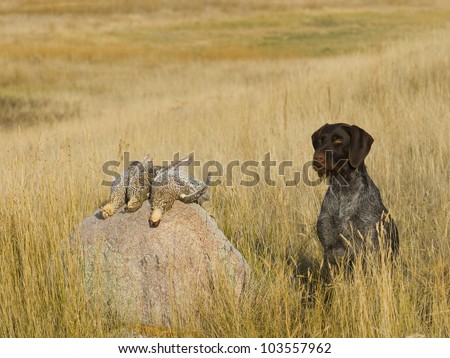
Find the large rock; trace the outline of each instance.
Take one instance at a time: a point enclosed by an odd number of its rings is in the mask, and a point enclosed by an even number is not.
[[[101,219],[98,211],[83,221],[74,240],[80,244],[85,258],[86,280],[88,290],[100,290],[103,303],[113,310],[124,323],[149,325],[170,323],[171,312],[176,311],[178,315],[190,311],[198,298],[209,294],[220,279],[220,285],[227,284],[237,297],[241,294],[249,275],[249,268],[243,257],[231,244],[217,226],[215,221],[203,208],[196,204],[184,204],[177,201],[157,228],[150,228],[148,221],[150,208],[147,200],[141,209],[133,213],[125,213],[121,211],[106,220]]]

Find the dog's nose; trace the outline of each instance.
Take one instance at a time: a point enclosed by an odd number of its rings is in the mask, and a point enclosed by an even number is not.
[[[155,228],[160,224],[160,220],[156,221],[149,220],[149,222],[150,226]]]
[[[320,153],[318,153],[314,155],[313,160],[313,165],[316,167],[324,167],[325,165],[325,158],[324,154]]]

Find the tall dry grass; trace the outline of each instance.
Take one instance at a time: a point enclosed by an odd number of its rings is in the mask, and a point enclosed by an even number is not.
[[[128,150],[136,160],[149,153],[158,161],[171,158],[175,152],[194,153],[200,161],[262,160],[269,150],[275,160],[295,160],[295,171],[312,158],[310,134],[325,122],[351,122],[364,128],[376,139],[366,165],[400,229],[401,253],[398,265],[390,266],[371,261],[365,270],[358,264],[352,277],[336,276],[331,288],[323,288],[317,273],[322,253],[314,228],[326,185],[285,187],[281,177],[274,188],[263,183],[251,188],[238,185],[243,176],[235,171],[232,186],[214,187],[209,209],[224,232],[245,257],[254,273],[254,282],[239,302],[224,287],[217,287],[213,299],[200,301],[198,311],[182,322],[174,311],[170,335],[221,336],[401,337],[415,335],[447,338],[450,334],[449,148],[450,122],[450,41],[447,28],[414,35],[375,51],[355,52],[342,56],[294,58],[253,57],[211,61],[210,56],[196,61],[173,58],[165,63],[148,62],[144,54],[134,59],[91,61],[87,58],[33,58],[26,49],[1,57],[3,88],[0,95],[15,98],[44,98],[48,107],[61,102],[77,107],[77,115],[56,121],[40,121],[32,127],[20,121],[0,132],[2,150],[0,225],[0,337],[114,336],[122,329],[119,320],[101,309],[101,299],[84,291],[81,257],[64,249],[71,229],[108,197],[108,188],[102,186],[102,164]],[[11,21],[4,20],[12,35],[26,40],[26,34],[16,35]],[[34,116],[51,113],[38,106]]]

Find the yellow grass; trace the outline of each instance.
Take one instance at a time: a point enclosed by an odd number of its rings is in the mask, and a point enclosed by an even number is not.
[[[383,1],[374,1],[369,8],[355,1],[281,2],[278,7],[267,1],[183,1],[174,6],[167,2],[122,2],[50,1],[8,1],[1,5],[0,38],[0,143],[2,148],[0,226],[0,337],[119,336],[124,328],[112,313],[103,312],[99,296],[85,292],[80,254],[65,249],[70,231],[108,197],[108,188],[101,186],[103,162],[120,158],[125,149],[137,160],[148,153],[159,161],[171,159],[174,153],[188,154],[193,151],[200,161],[262,160],[269,150],[275,160],[295,160],[295,171],[312,158],[311,133],[325,122],[351,122],[364,128],[376,139],[367,161],[368,169],[398,225],[401,237],[401,262],[394,267],[370,261],[367,270],[358,265],[352,278],[337,275],[331,288],[324,288],[317,273],[322,251],[314,228],[326,185],[285,187],[280,176],[274,188],[262,183],[250,188],[237,185],[244,176],[235,171],[232,187],[215,187],[208,208],[226,235],[242,253],[254,272],[254,282],[238,302],[223,283],[212,300],[200,300],[198,311],[182,322],[175,311],[171,328],[132,327],[148,335],[219,337],[299,336],[360,337],[450,336],[450,195],[449,191],[450,133],[450,13],[444,2],[415,2],[397,1],[394,7]]]

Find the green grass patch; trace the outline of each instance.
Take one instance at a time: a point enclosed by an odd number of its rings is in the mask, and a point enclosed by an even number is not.
[[[236,18],[219,21],[187,21],[156,28],[151,26],[128,32],[117,31],[109,35],[117,41],[135,45],[156,56],[160,55],[166,59],[204,59],[208,60],[225,59],[299,57],[312,57],[331,56],[380,48],[386,43],[435,28],[444,26],[450,22],[450,11],[446,10],[417,10],[325,12],[276,13]]]
[[[43,23],[40,12],[30,14],[28,20],[31,25],[28,30],[16,33],[9,31],[0,41],[3,63],[7,65],[0,73],[0,95],[40,93],[51,95],[56,91],[101,93],[107,91],[102,81],[109,76],[110,66],[153,67],[162,63],[196,61],[247,60],[329,57],[357,52],[376,51],[399,39],[414,38],[433,29],[450,25],[450,9],[388,8],[376,8],[369,10],[348,9],[304,10],[293,8],[289,13],[285,10],[254,12],[244,11],[210,17],[169,15],[162,21],[156,21],[150,16],[141,18],[136,22],[128,17],[128,12],[124,11],[121,16],[106,12],[86,22],[82,14],[72,13],[66,17],[48,12],[49,19]],[[47,8],[53,1],[28,2],[35,8]],[[7,27],[14,23],[16,14],[5,13],[4,20]]]

